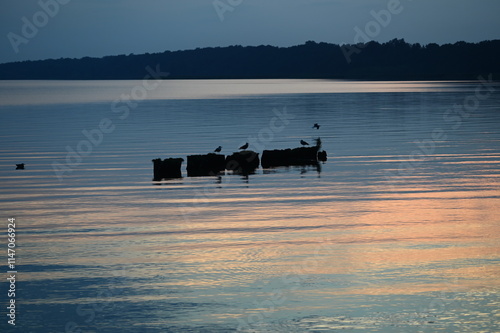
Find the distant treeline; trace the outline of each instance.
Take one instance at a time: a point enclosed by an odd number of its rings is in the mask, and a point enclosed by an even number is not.
[[[395,39],[385,43],[371,42],[365,44],[347,45],[339,45],[309,41],[302,45],[287,47],[261,46],[237,46],[202,48],[180,51],[168,51],[152,54],[107,56],[102,58],[60,59],[19,62],[0,64],[0,79],[49,79],[74,80],[91,79],[142,79],[148,74],[147,67],[169,73],[167,79],[205,79],[302,78],[393,80],[475,79],[480,75],[492,74],[494,78],[498,78],[500,73],[500,40],[486,41],[475,43],[460,42],[442,45],[432,44],[423,45],[406,43],[403,39]]]

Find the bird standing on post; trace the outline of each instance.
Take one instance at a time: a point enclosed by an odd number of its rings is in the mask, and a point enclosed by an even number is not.
[[[248,148],[249,147],[249,143],[248,142],[243,145],[244,146],[239,147],[240,150],[244,150]]]
[[[302,140],[299,142],[303,145],[309,145],[309,143],[303,140]]]
[[[222,146],[219,146],[213,151],[217,153],[221,152],[222,148]]]

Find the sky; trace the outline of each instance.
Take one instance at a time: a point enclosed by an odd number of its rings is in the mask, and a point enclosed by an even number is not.
[[[424,44],[433,43],[443,44],[460,41],[475,42],[500,38],[500,0],[494,0],[24,0],[18,1],[0,0],[0,63],[15,61],[64,58],[99,57],[109,55],[150,53],[208,47],[235,45],[262,45],[289,46],[302,44],[308,40],[340,44],[372,40],[383,42],[396,38],[404,38],[407,42]]]

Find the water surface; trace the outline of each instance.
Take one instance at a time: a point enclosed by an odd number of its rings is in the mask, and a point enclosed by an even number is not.
[[[164,332],[337,332],[490,332],[499,331],[500,187],[500,86],[466,111],[453,107],[474,99],[479,82],[376,82],[309,80],[168,80],[135,101],[128,96],[141,91],[142,81],[0,81],[0,206],[2,218],[17,217],[18,318],[16,330],[24,332]],[[227,174],[220,177],[187,177],[183,163],[183,178],[153,183],[151,159],[207,153],[221,145],[227,155],[249,140],[255,150],[297,147],[301,139],[311,142],[320,136],[329,159],[318,167],[259,169],[249,177]],[[90,140],[81,132],[96,130],[105,118],[114,126],[90,147],[82,142]],[[78,161],[67,154],[79,150],[88,152]],[[71,170],[55,173],[54,162]],[[26,163],[26,170],[15,170],[15,163]],[[311,127],[315,122],[322,124],[319,131]],[[10,329],[3,319],[1,331]],[[5,237],[0,244],[6,249]]]

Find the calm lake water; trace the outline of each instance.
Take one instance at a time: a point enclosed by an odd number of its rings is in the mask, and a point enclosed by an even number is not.
[[[257,80],[171,81],[143,87],[143,81],[0,81],[0,210],[4,235],[1,239],[3,276],[7,278],[7,218],[16,217],[16,329],[7,324],[8,283],[1,279],[1,332],[500,332],[500,85],[475,82],[359,82],[311,80]],[[183,178],[153,183],[151,159],[212,152],[220,144],[227,155],[246,142],[255,150],[299,147],[301,139],[311,143],[320,136],[329,161],[317,167],[259,169],[249,177],[227,174],[220,177],[188,177],[183,163]],[[26,163],[26,170],[15,170],[15,163]]]

